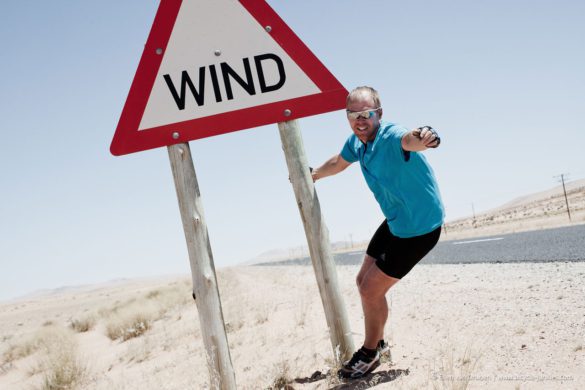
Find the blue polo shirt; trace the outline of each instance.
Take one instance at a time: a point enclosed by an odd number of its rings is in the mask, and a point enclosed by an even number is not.
[[[380,126],[374,140],[364,144],[353,133],[347,140],[341,152],[342,158],[351,163],[359,161],[363,175],[381,208],[393,235],[404,238],[418,236],[431,232],[442,225],[444,217],[444,211],[438,186],[432,169],[424,156],[418,152],[410,152],[409,158],[406,157],[401,145],[401,138],[408,130],[403,127],[389,122],[381,121]]]

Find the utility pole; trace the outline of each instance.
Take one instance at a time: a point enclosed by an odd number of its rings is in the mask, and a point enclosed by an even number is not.
[[[475,212],[473,201],[471,205],[472,207],[472,214],[473,218],[472,220],[472,224],[475,229],[476,225],[476,221]]]
[[[572,221],[570,211],[570,209],[567,196],[565,185],[565,177],[563,177],[567,174],[561,174],[553,177],[556,178],[558,182],[559,180],[558,178],[560,177],[560,181],[562,182],[563,190],[566,204],[569,221]]]

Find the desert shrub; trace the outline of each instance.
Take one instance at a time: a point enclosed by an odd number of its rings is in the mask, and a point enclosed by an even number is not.
[[[144,336],[141,340],[134,343],[130,343],[127,350],[126,357],[128,362],[141,363],[145,361],[150,357],[153,350],[153,346],[151,340],[148,336]]]
[[[35,371],[42,373],[43,379],[41,388],[44,390],[69,390],[79,388],[82,383],[87,371],[85,366],[81,363],[77,355],[77,346],[75,342],[74,335],[69,329],[56,327],[50,327],[40,336],[43,355]]]
[[[70,324],[70,328],[75,331],[79,333],[88,332],[86,331],[92,330],[96,323],[96,317],[93,315],[89,315],[87,316],[82,318],[76,319],[75,318],[71,320]]]
[[[44,368],[42,387],[43,390],[55,390],[74,389],[80,387],[86,374],[86,367],[80,363],[77,357],[76,350],[72,347],[65,347],[61,346],[61,348],[54,349],[48,353],[42,364]]]
[[[269,387],[270,390],[288,390],[294,388],[289,384],[293,382],[292,381],[290,366],[285,360],[275,366],[274,378],[271,383]]]
[[[454,347],[444,349],[440,356],[435,360],[433,372],[431,376],[431,382],[434,389],[439,390],[463,390],[467,389],[472,378],[472,376],[478,365],[481,355],[474,353],[471,346],[467,346],[461,354],[456,354]]]
[[[43,333],[40,332],[38,333],[18,341],[11,342],[6,349],[2,354],[2,358],[0,365],[5,369],[11,365],[15,361],[26,357],[31,355],[40,349],[42,345],[43,341]]]
[[[77,357],[77,350],[74,335],[69,329],[44,323],[36,333],[10,345],[3,353],[1,368],[5,373],[12,365],[13,361],[27,357],[36,353],[40,354],[36,365],[29,369],[29,375],[43,374],[42,390],[65,389],[75,389],[82,381],[86,370],[80,363]]]
[[[149,292],[148,292],[146,296],[147,299],[152,299],[156,298],[161,295],[161,291],[159,290],[153,290]]]
[[[296,322],[297,326],[301,327],[305,325],[310,305],[310,297],[306,296],[302,298],[301,299],[297,307],[297,311],[295,315]]]
[[[137,307],[130,307],[126,309],[118,312],[107,321],[106,326],[106,335],[112,340],[120,339],[123,341],[140,336],[150,329],[152,322],[160,317],[159,312],[152,309],[141,309]]]
[[[186,284],[182,283],[172,283],[169,286],[158,288],[147,293],[140,298],[134,298],[125,302],[115,302],[113,306],[109,308],[103,308],[98,311],[98,315],[105,320],[106,335],[113,340],[121,339],[123,341],[140,336],[150,329],[154,321],[160,319],[171,309],[182,306],[190,302],[191,298],[191,293]]]

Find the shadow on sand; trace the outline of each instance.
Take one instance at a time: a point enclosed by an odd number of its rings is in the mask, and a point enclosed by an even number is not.
[[[409,369],[390,369],[386,371],[383,370],[371,373],[359,379],[353,380],[333,386],[328,390],[365,390],[383,383],[391,382],[404,375],[409,375]],[[325,379],[327,376],[319,371],[317,371],[309,377],[303,378],[298,378],[293,381],[296,383],[304,384],[307,383],[311,383]]]

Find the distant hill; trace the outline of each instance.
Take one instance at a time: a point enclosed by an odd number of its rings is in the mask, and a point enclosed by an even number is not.
[[[301,259],[309,256],[309,252],[308,247],[305,245],[291,248],[279,249],[275,249],[264,252],[253,258],[241,264],[242,265],[253,265],[263,263],[267,263],[293,259]],[[361,242],[354,243],[347,241],[337,241],[330,244],[333,252],[346,252],[364,246]]]
[[[562,185],[558,185],[548,190],[532,194],[519,197],[496,208],[488,211],[487,213],[492,213],[500,210],[507,209],[528,204],[532,202],[552,199],[562,197],[564,202],[564,195]],[[567,194],[582,191],[585,187],[585,178],[580,180],[572,181],[565,184]]]
[[[524,196],[517,198],[498,207],[479,214],[474,217],[467,217],[447,222],[445,226],[447,235],[454,239],[465,237],[531,230],[563,226],[573,223],[585,223],[585,179],[566,183],[567,200],[565,200],[562,184],[548,190]],[[571,221],[569,221],[567,209],[567,201],[571,215]]]

